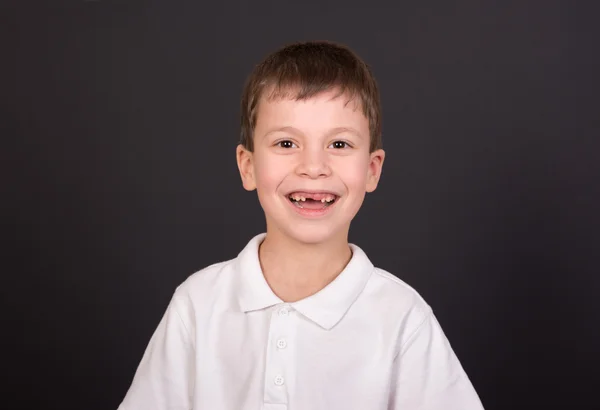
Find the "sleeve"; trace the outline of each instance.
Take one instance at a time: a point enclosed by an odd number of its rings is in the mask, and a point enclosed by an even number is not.
[[[141,360],[128,391],[118,410],[188,410],[192,408],[192,400],[195,370],[195,351],[192,338],[189,331],[191,326],[185,324],[181,314],[186,311],[178,306],[178,301],[175,296],[171,301],[157,328],[153,334]],[[183,314],[184,319],[189,317]]]
[[[394,373],[389,410],[483,410],[482,404],[468,377],[452,349],[448,340],[433,313],[429,310],[420,324],[414,332],[404,343],[394,363]]]

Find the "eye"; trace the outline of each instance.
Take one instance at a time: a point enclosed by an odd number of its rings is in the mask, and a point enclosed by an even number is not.
[[[291,148],[295,148],[296,146],[292,141],[288,140],[282,140],[284,141],[279,141],[276,145],[279,147],[288,149]]]
[[[350,146],[347,142],[343,141],[335,141],[329,146],[332,147],[335,149],[339,149],[350,148]]]

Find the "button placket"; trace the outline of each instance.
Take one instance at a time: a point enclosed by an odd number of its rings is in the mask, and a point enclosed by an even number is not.
[[[268,344],[265,367],[265,386],[264,397],[265,403],[287,405],[288,391],[290,387],[288,378],[294,373],[291,351],[289,351],[290,331],[293,327],[293,319],[292,310],[287,304],[276,308],[272,311],[268,339]]]

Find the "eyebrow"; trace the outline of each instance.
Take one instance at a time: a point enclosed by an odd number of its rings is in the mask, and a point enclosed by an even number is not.
[[[327,137],[329,137],[343,133],[350,133],[362,139],[363,135],[355,129],[351,127],[337,127],[329,130],[326,134]],[[289,126],[286,126],[272,129],[265,133],[262,137],[266,137],[271,134],[277,132],[287,132],[291,133],[295,135],[302,135],[302,132],[298,129],[294,127]]]

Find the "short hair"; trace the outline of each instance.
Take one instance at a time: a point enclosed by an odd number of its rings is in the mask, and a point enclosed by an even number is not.
[[[330,90],[337,90],[336,98],[343,95],[349,96],[349,102],[357,98],[363,113],[369,122],[370,140],[370,153],[382,147],[381,128],[381,106],[379,90],[375,79],[368,65],[356,54],[346,46],[327,41],[310,41],[290,44],[269,55],[255,67],[245,83],[241,101],[241,133],[240,144],[250,151],[254,149],[253,136],[257,120],[257,110],[259,102],[264,95],[267,99],[284,98],[305,100]],[[268,96],[263,94],[269,92]]]

